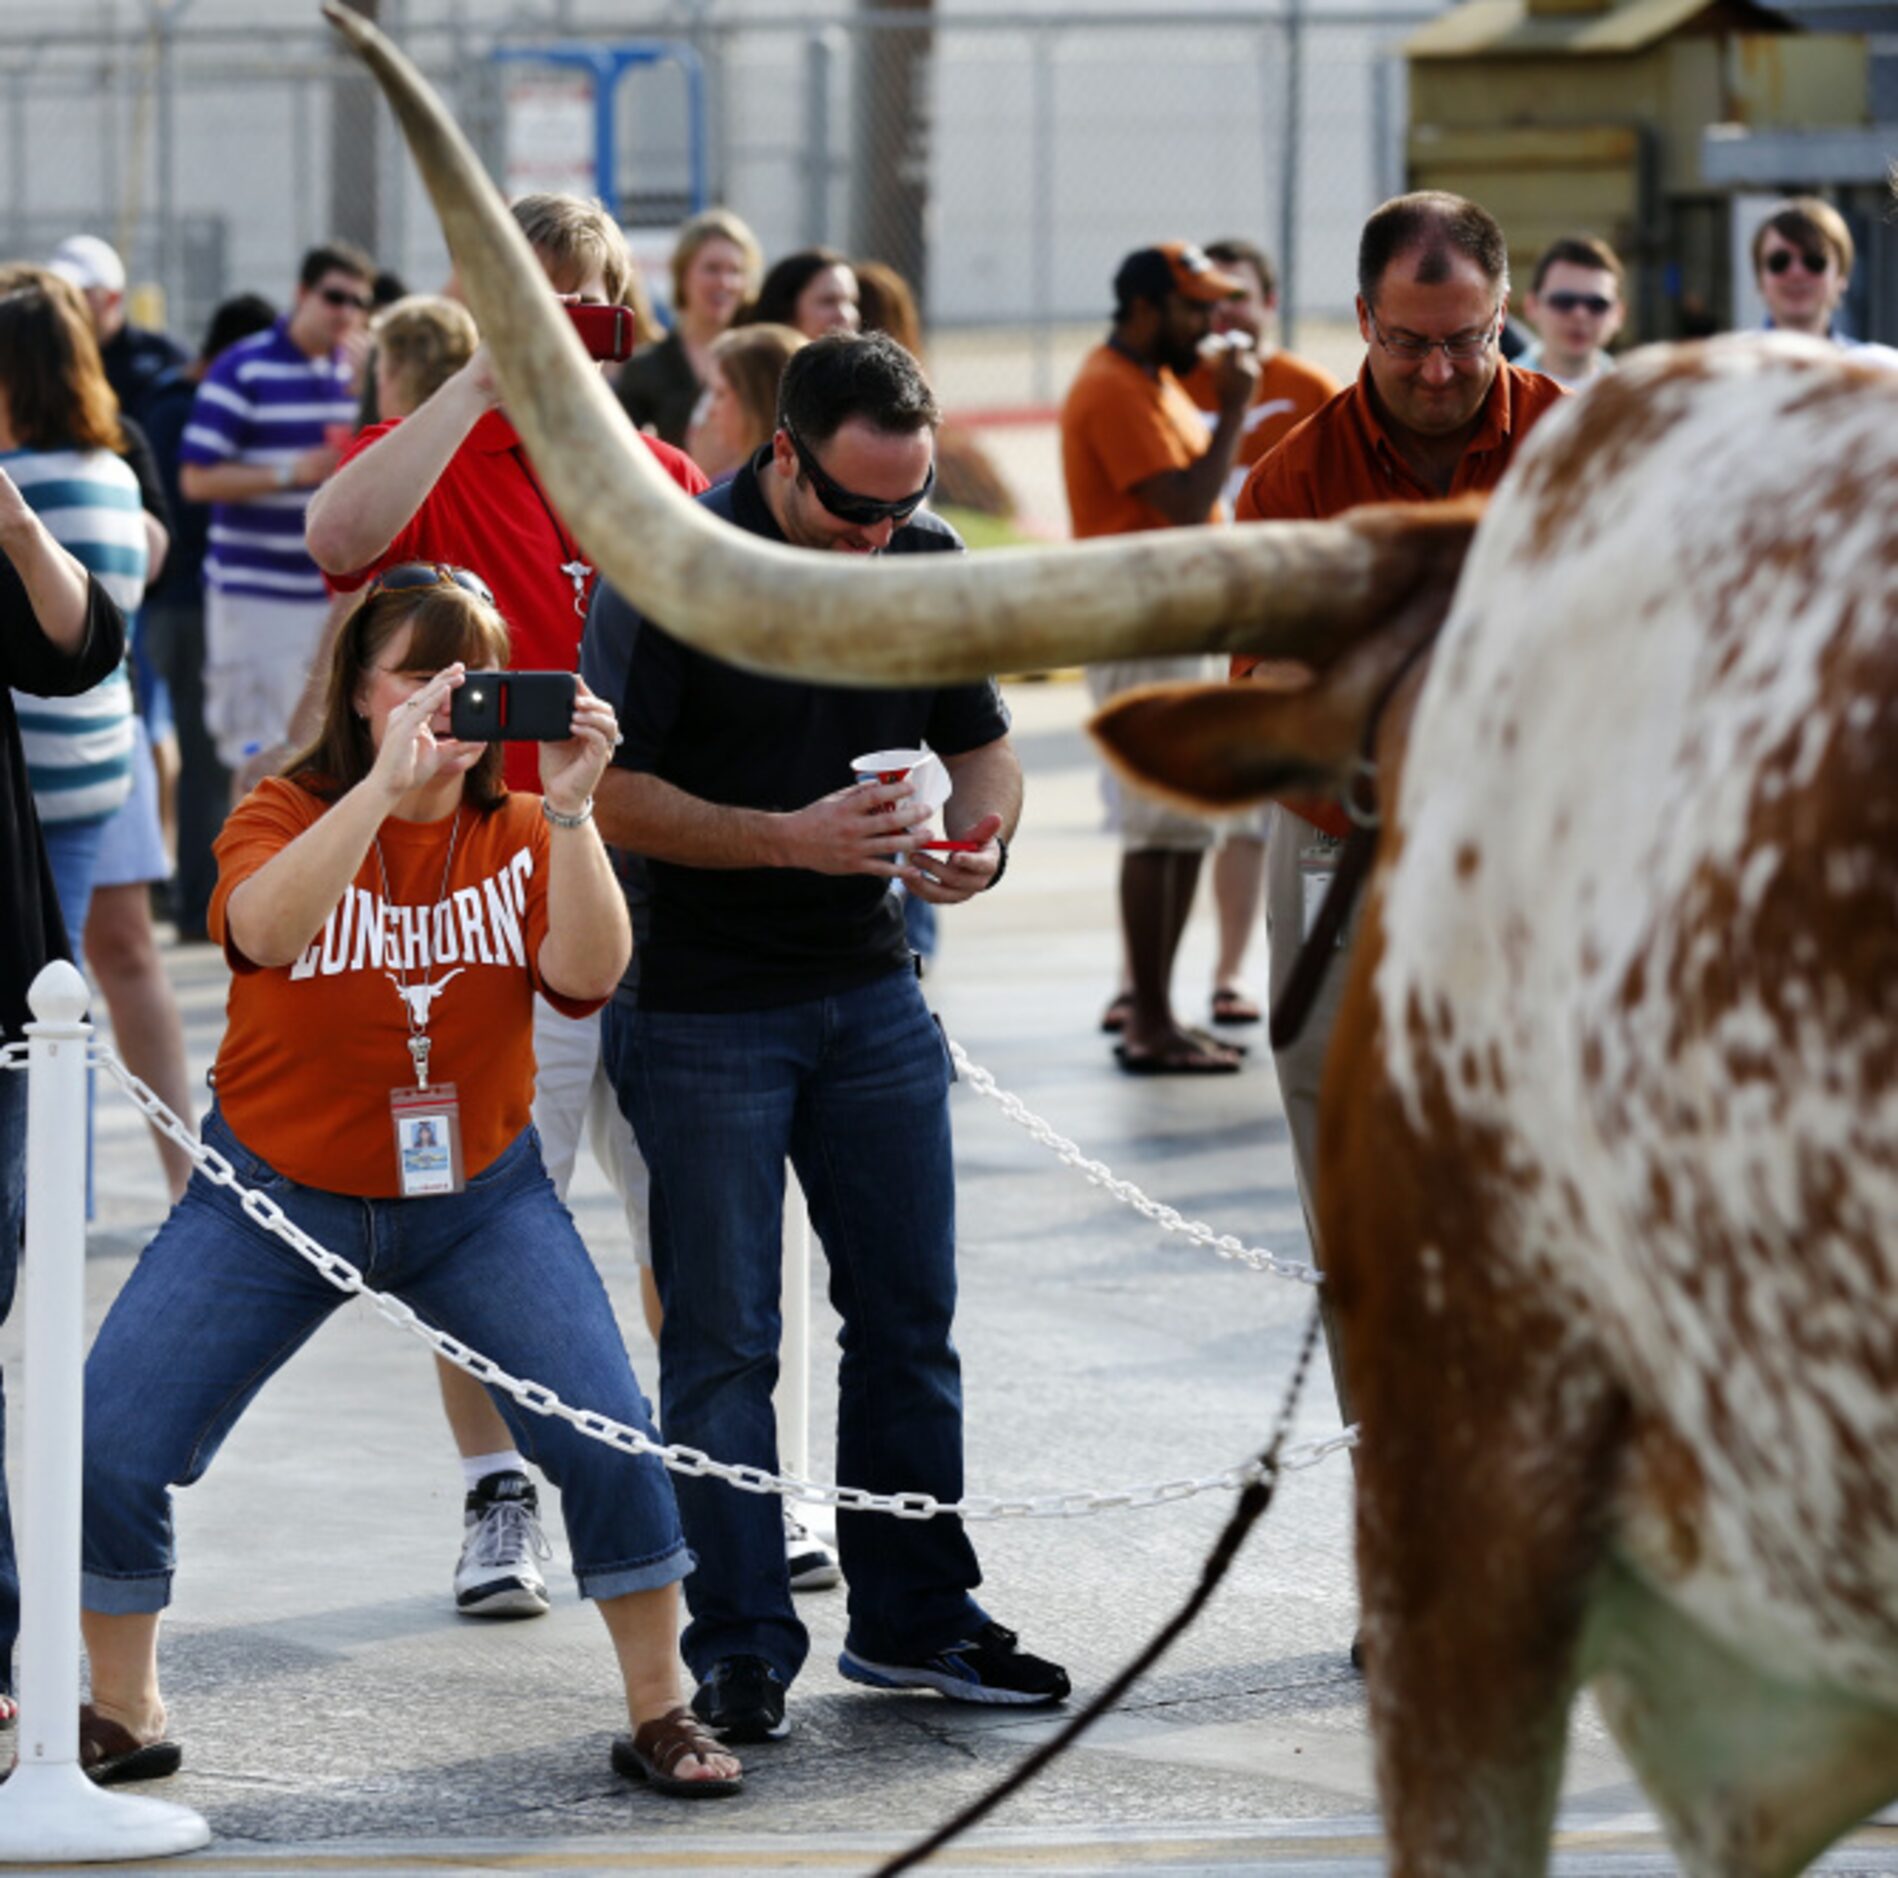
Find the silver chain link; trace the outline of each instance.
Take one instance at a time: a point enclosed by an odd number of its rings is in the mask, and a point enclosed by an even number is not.
[[[88,1061],[111,1074],[153,1126],[179,1146],[209,1181],[234,1192],[245,1215],[292,1248],[342,1293],[367,1299],[384,1318],[490,1388],[501,1390],[527,1410],[568,1421],[580,1433],[634,1455],[651,1455],[677,1475],[720,1480],[740,1490],[857,1512],[885,1513],[900,1519],[925,1520],[949,1513],[970,1522],[1012,1518],[1077,1518],[1108,1511],[1168,1505],[1214,1491],[1235,1492],[1264,1473],[1263,1461],[1255,1455],[1214,1475],[1178,1478],[1124,1489],[1086,1490],[1016,1498],[972,1494],[950,1503],[918,1491],[884,1494],[714,1460],[699,1449],[657,1443],[641,1431],[591,1411],[572,1407],[544,1384],[514,1377],[481,1353],[422,1322],[405,1302],[368,1285],[354,1266],[306,1234],[266,1195],[244,1187],[227,1157],[207,1146],[105,1044],[93,1043]],[[1279,1458],[1280,1473],[1309,1469],[1358,1441],[1356,1427],[1286,1448]],[[9,1045],[0,1054],[0,1067],[25,1067],[25,1045]]]
[[[951,1041],[949,1048],[958,1073],[975,1092],[997,1103],[1008,1119],[1096,1186],[1167,1231],[1177,1233],[1221,1257],[1255,1270],[1311,1286],[1322,1285],[1323,1275],[1315,1267],[1257,1247],[1249,1247],[1232,1235],[1219,1233],[1204,1222],[1186,1219],[1177,1209],[1154,1200],[1132,1182],[1118,1179],[1106,1165],[1087,1156],[1079,1147],[1030,1110],[1015,1096],[999,1088],[992,1073],[973,1063],[961,1046]]]

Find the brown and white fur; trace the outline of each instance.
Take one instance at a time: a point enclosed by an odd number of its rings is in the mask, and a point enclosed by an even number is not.
[[[1544,422],[1479,524],[1433,657],[1399,692],[1378,743],[1388,818],[1323,1091],[1317,1212],[1351,1393],[1362,1415],[1357,1536],[1378,1776],[1397,1873],[1523,1876],[1544,1870],[1573,1696],[1589,1684],[1695,1878],[1791,1874],[1898,1790],[1898,528],[1898,380],[1793,341],[1651,350]],[[1127,766],[1205,802],[1339,775],[1416,622],[1347,622],[1351,650],[1303,690],[1136,697],[1098,727]],[[1420,538],[1457,525],[1419,511]]]

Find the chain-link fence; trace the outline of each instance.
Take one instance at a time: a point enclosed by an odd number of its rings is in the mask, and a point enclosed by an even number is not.
[[[1132,246],[1171,236],[1245,235],[1279,255],[1291,325],[1349,308],[1354,232],[1369,206],[1401,185],[1403,34],[1424,12],[1307,12],[1290,0],[1271,10],[981,12],[908,5],[730,17],[716,4],[602,11],[557,0],[499,10],[471,0],[381,0],[380,17],[441,90],[497,176],[606,193],[653,263],[681,214],[702,198],[728,203],[751,221],[771,255],[817,241],[888,262],[917,283],[928,322],[956,359],[950,402],[995,407],[1050,402],[1106,316],[1114,264]],[[412,286],[434,287],[448,266],[437,229],[385,108],[302,0],[101,0],[86,9],[12,6],[0,13],[0,248],[32,258],[79,229],[104,235],[123,251],[146,313],[188,338],[225,294],[248,288],[286,296],[301,249],[333,233],[359,240]]]

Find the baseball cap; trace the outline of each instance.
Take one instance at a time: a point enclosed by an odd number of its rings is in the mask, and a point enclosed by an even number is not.
[[[1197,302],[1221,302],[1245,292],[1244,282],[1218,269],[1198,245],[1190,242],[1170,242],[1138,250],[1125,257],[1113,281],[1118,304],[1123,307],[1140,298],[1158,302],[1170,291]]]
[[[89,235],[77,235],[62,241],[47,264],[50,271],[60,275],[81,290],[99,288],[111,293],[123,293],[126,283],[125,269],[117,252],[105,240]]]

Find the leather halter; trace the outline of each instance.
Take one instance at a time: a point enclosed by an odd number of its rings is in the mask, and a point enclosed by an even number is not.
[[[1353,762],[1342,793],[1342,805],[1354,828],[1347,838],[1318,917],[1302,944],[1288,980],[1270,1013],[1269,1040],[1274,1052],[1286,1049],[1300,1037],[1338,949],[1338,940],[1353,911],[1374,859],[1382,818],[1378,795],[1379,770],[1373,754],[1382,716],[1416,661],[1436,643],[1436,627],[1412,646],[1379,691],[1366,720],[1359,752]]]

